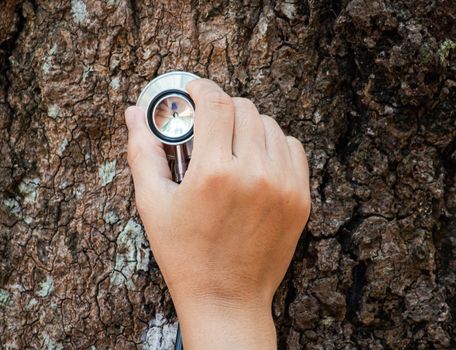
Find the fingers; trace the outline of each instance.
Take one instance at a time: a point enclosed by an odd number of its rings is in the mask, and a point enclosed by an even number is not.
[[[240,157],[247,157],[250,159],[255,155],[261,153],[265,153],[265,133],[263,123],[256,107],[250,100],[243,98],[236,97],[232,98],[234,106],[235,114],[233,144],[233,155]]]
[[[284,168],[288,167],[291,161],[287,142],[284,134],[280,127],[274,119],[270,117],[265,115],[261,115],[262,120],[264,127],[266,152],[270,159],[279,166]]]
[[[206,79],[199,79],[191,82],[187,85],[187,89],[195,104],[195,114],[193,156],[193,160],[199,160],[201,156],[208,156],[211,160],[215,159],[220,160],[232,160],[232,145],[234,122],[234,108],[232,100],[216,83]]]
[[[125,115],[126,122],[128,129],[128,160],[134,180],[136,192],[140,195],[146,192],[146,195],[163,196],[169,189],[175,185],[171,180],[172,176],[169,168],[166,156],[161,143],[151,134],[146,125],[144,111],[138,107],[132,106],[126,110]]]
[[[288,135],[286,138],[288,146],[293,168],[297,175],[301,184],[307,189],[309,188],[309,172],[307,159],[304,148],[301,142],[297,139]]]

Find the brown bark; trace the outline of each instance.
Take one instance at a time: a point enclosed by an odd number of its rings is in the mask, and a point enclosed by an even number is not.
[[[175,317],[170,297],[146,241],[134,206],[132,182],[126,161],[126,128],[122,119],[125,107],[134,103],[142,87],[157,74],[176,69],[190,71],[217,81],[232,95],[250,97],[262,112],[274,116],[286,132],[303,140],[310,160],[313,214],[273,306],[281,349],[456,349],[456,141],[456,13],[454,1],[397,0],[356,0],[250,1],[106,0],[37,1],[5,0],[0,3],[0,345],[1,349],[50,348],[171,349],[175,330]]]

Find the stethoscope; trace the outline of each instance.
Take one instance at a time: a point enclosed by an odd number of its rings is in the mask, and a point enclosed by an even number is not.
[[[148,83],[141,93],[137,101],[137,106],[141,107],[146,113],[146,122],[151,132],[164,144],[166,153],[173,176],[173,180],[179,183],[181,182],[187,169],[188,163],[191,157],[193,142],[193,129],[195,108],[194,103],[190,96],[185,89],[188,82],[200,78],[192,73],[178,71],[174,71],[159,76]]]
[[[194,122],[195,106],[193,101],[185,88],[188,82],[200,78],[192,73],[179,71],[175,71],[161,75],[150,81],[142,91],[137,101],[137,106],[141,107],[146,113],[146,122],[151,132],[163,143],[174,181],[178,183],[182,181],[188,166],[191,156],[193,144],[193,128]],[[183,350],[182,340],[179,327],[178,326],[175,349],[178,350]]]

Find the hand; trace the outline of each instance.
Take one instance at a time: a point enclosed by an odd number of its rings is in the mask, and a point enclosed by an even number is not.
[[[133,174],[137,207],[146,230],[153,253],[168,286],[180,320],[185,349],[276,349],[275,333],[271,312],[272,298],[287,270],[299,238],[308,218],[310,206],[308,167],[304,149],[297,139],[285,136],[276,122],[270,117],[261,115],[249,100],[242,98],[231,98],[212,81],[201,79],[188,84],[187,89],[196,105],[193,156],[183,182],[179,185],[171,181],[171,174],[162,146],[147,129],[143,112],[138,107],[130,107],[125,113],[129,131],[128,160]]]

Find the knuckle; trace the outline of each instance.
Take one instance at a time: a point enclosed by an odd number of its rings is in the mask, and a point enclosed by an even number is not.
[[[217,108],[232,108],[233,104],[232,100],[231,99],[227,94],[220,90],[210,91],[206,96],[206,100],[208,104]]]
[[[198,191],[202,192],[206,192],[213,193],[214,190],[226,189],[231,183],[232,179],[232,174],[227,166],[221,165],[217,165],[200,174],[199,178],[197,182],[197,187]]]
[[[195,79],[197,80],[191,80],[191,81],[187,83],[186,88],[186,90],[191,91],[192,91],[202,83],[198,80],[200,79]]]
[[[272,194],[276,193],[276,187],[275,183],[274,178],[265,168],[261,167],[257,167],[256,171],[250,174],[250,175],[247,179],[247,188],[250,193],[262,196],[266,196],[270,197]]]
[[[257,112],[257,108],[256,107],[252,101],[246,98],[240,97],[235,97],[234,99],[233,97],[233,102],[237,110],[238,109],[239,109],[251,112]]]
[[[287,184],[283,185],[279,193],[281,199],[284,205],[285,204],[296,206],[298,202],[299,204],[299,195],[297,190],[294,186],[286,185]]]
[[[261,192],[270,189],[272,186],[272,182],[270,178],[264,173],[260,173],[253,176],[252,177],[250,181],[250,185],[252,189],[256,192]]]
[[[298,148],[303,148],[303,146],[301,142],[296,138],[292,136],[287,136],[287,142],[292,146]]]
[[[271,127],[277,124],[277,123],[274,118],[270,117],[272,116],[265,115],[261,115],[262,119],[266,126]]]
[[[307,218],[310,216],[312,204],[310,195],[308,192],[307,195],[303,196],[302,199],[302,209],[304,213],[306,218]]]
[[[301,215],[308,217],[310,213],[311,203],[309,192],[299,186],[295,186],[292,188],[287,190],[283,197],[287,202],[295,211]]]
[[[287,141],[289,146],[293,151],[294,152],[300,153],[305,155],[305,151],[303,143],[298,139],[294,137],[290,136],[287,136]]]
[[[311,212],[311,203],[310,196],[305,196],[301,195],[296,205],[296,210],[299,216],[305,219],[306,221],[309,217]]]
[[[276,137],[284,133],[282,131],[275,119],[269,116],[262,115],[262,117],[264,125],[265,133],[267,133],[269,136]]]
[[[233,101],[235,116],[235,128],[241,130],[248,127],[252,128],[256,125],[255,123],[255,119],[259,114],[254,104],[249,100],[245,98],[237,97],[232,99]]]
[[[302,194],[301,189],[296,179],[289,177],[284,179],[281,183],[280,187],[277,192],[278,192],[280,197],[284,203],[284,204],[288,204],[292,206],[297,206],[300,202],[300,198]]]
[[[187,83],[186,88],[186,90],[192,95],[196,95],[193,97],[198,97],[210,82],[208,80],[204,79],[196,79]]]
[[[301,199],[301,204],[305,207],[310,211],[311,206],[312,204],[312,200],[310,190],[307,186],[302,192]]]

